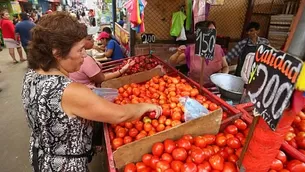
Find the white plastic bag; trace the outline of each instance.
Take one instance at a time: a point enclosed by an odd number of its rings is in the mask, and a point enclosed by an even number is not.
[[[185,110],[184,115],[185,120],[186,122],[200,117],[203,116],[207,115],[209,113],[208,109],[207,109],[197,101],[194,99],[190,98],[187,96],[188,97],[183,97],[179,98],[179,102],[183,105]]]
[[[184,25],[181,30],[181,32],[179,36],[180,37],[177,37],[176,41],[183,41],[187,40],[186,33],[185,35],[185,30]]]
[[[95,88],[93,89],[92,89],[94,93],[105,99],[106,99],[111,102],[113,102],[118,95],[118,91],[117,89],[107,88]]]

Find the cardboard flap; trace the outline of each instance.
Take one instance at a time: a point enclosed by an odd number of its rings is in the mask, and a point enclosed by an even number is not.
[[[212,112],[205,116],[189,121],[177,126],[167,130],[161,132],[149,137],[146,137],[142,139],[123,146],[114,152],[114,158],[116,166],[119,170],[119,171],[123,171],[124,166],[129,163],[133,162],[137,162],[141,161],[142,155],[146,154],[151,152],[152,145],[157,142],[162,142],[167,139],[171,139],[175,140],[178,139],[184,135],[189,134],[196,136],[207,134],[218,134],[220,126],[222,117],[222,109],[217,110]]]
[[[106,81],[101,84],[101,87],[104,88],[118,88],[123,86],[127,84],[135,83],[139,83],[144,82],[149,80],[155,76],[163,76],[164,74],[164,73],[161,68],[155,68],[147,71],[141,72],[135,74],[124,76]]]

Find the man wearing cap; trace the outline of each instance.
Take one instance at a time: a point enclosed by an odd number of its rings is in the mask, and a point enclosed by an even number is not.
[[[124,58],[123,52],[120,46],[115,40],[111,39],[110,35],[106,32],[101,32],[97,40],[100,40],[102,44],[106,47],[105,55],[104,56],[113,60],[118,60]]]
[[[27,13],[21,13],[20,16],[22,21],[16,24],[15,30],[16,36],[16,40],[19,40],[17,39],[20,35],[20,38],[22,46],[27,54],[27,49],[28,43],[31,39],[31,35],[30,31],[35,25],[34,23],[29,20],[29,15],[28,17]]]
[[[84,84],[88,87],[94,90],[98,88],[95,87],[100,87],[100,85],[103,81],[115,78],[119,76],[125,72],[129,67],[130,66],[134,64],[134,63],[135,62],[131,61],[124,66],[123,67],[123,68],[117,71],[112,73],[108,73],[104,74],[101,70],[100,65],[99,63],[95,61],[95,59],[89,56],[88,56],[84,58],[84,61],[79,71],[77,72],[71,73],[69,74],[69,78],[76,82]],[[90,26],[87,30],[88,34],[84,48],[87,50],[92,49],[94,45],[94,41],[92,37],[93,34],[97,33],[98,29],[95,29],[91,27]]]

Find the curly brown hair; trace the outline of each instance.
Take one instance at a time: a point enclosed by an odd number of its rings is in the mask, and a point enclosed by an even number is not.
[[[49,14],[42,17],[39,22],[31,31],[32,35],[32,39],[29,44],[28,49],[28,62],[29,68],[34,69],[41,69],[47,71],[58,66],[54,56],[65,58],[69,53],[74,44],[80,41],[86,37],[87,33],[86,29],[84,25],[80,23],[67,12],[54,12],[56,13]],[[57,50],[55,55],[53,54],[53,50]]]

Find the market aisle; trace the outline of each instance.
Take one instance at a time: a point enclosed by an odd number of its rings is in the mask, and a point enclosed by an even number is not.
[[[25,114],[22,107],[21,94],[21,85],[23,76],[27,68],[27,64],[25,61],[24,63],[12,64],[7,48],[0,52],[0,70],[2,71],[0,74],[0,88],[2,88],[2,92],[0,92],[0,150],[0,160],[1,172],[31,172],[31,169],[28,158],[28,149],[29,137],[30,131],[27,125]],[[94,158],[93,163],[90,164],[91,168],[91,172],[100,172],[104,171],[102,167],[102,156],[100,155]]]
[[[7,172],[15,172],[13,171],[27,172],[31,171],[28,158],[28,153],[29,131],[26,121],[25,115],[23,111],[21,97],[21,84],[24,72],[26,71],[26,62],[17,64],[13,64],[7,49],[4,49],[0,54],[0,69],[3,73],[0,73],[0,88],[2,88],[2,92],[0,92],[0,142],[1,146],[0,148],[1,156],[0,160],[2,169],[0,171]]]

